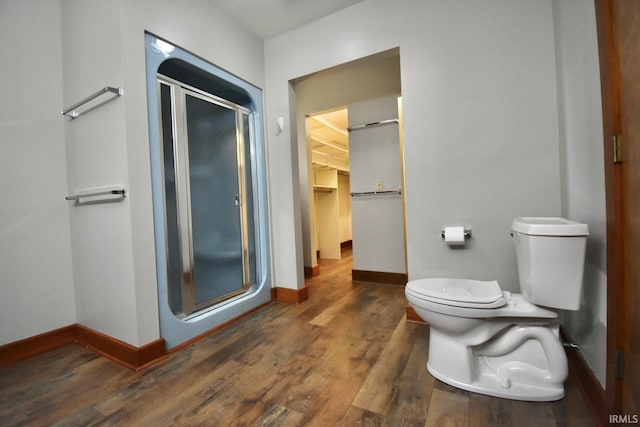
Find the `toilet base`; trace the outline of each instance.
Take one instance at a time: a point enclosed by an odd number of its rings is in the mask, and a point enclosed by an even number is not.
[[[439,380],[454,387],[476,393],[502,398],[526,401],[554,401],[562,399],[565,395],[565,391],[563,386],[557,387],[541,387],[524,384],[513,384],[507,389],[503,388],[495,376],[484,374],[480,375],[476,380],[469,384],[457,381],[442,375],[427,362],[427,368],[430,374]]]
[[[429,354],[427,365],[428,371],[436,378],[455,387],[477,393],[508,399],[528,401],[552,401],[561,399],[565,396],[564,383],[568,373],[568,366],[564,350],[552,327],[546,326],[508,325],[490,339],[474,345],[469,342],[472,338],[477,339],[480,335],[478,330],[472,330],[466,335],[451,335],[443,333],[432,326],[430,332]],[[487,322],[479,326],[485,331],[491,331]]]

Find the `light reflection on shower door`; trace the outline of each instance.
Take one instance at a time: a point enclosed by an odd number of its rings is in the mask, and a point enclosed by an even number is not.
[[[253,235],[253,196],[251,190],[250,144],[251,132],[249,114],[240,107],[203,93],[185,88],[175,83],[160,81],[160,95],[164,160],[165,198],[165,216],[168,241],[167,251],[169,263],[169,301],[174,314],[184,316],[245,292],[255,279],[255,239]]]

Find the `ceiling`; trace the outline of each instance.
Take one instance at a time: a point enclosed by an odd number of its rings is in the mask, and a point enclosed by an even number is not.
[[[307,121],[307,132],[309,135],[309,144],[312,151],[312,160],[316,166],[331,166],[343,170],[348,170],[349,161],[348,124],[348,111],[345,107],[344,109],[316,115],[311,115]]]
[[[286,32],[309,23],[360,2],[364,0],[208,0],[213,4],[224,11],[243,27],[250,32],[264,40]]]

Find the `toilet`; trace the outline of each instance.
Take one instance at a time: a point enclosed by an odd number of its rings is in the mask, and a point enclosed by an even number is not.
[[[485,281],[457,278],[428,278],[409,281],[404,289],[407,299],[416,312],[430,327],[427,369],[434,377],[460,389],[503,398],[531,401],[554,401],[564,397],[564,382],[568,374],[567,358],[559,338],[557,309],[576,310],[580,307],[585,252],[589,226],[561,218],[533,217],[520,217],[513,220],[512,233],[515,244],[521,294],[502,290],[497,281]]]

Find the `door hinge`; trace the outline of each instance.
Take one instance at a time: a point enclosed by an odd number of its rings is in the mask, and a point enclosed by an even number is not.
[[[614,134],[616,135],[613,135],[613,163],[622,163],[623,159],[622,157],[623,151],[622,153],[623,140],[622,135],[618,134]]]
[[[624,378],[624,352],[620,351],[616,351],[616,358],[615,375],[617,379],[621,379]]]

